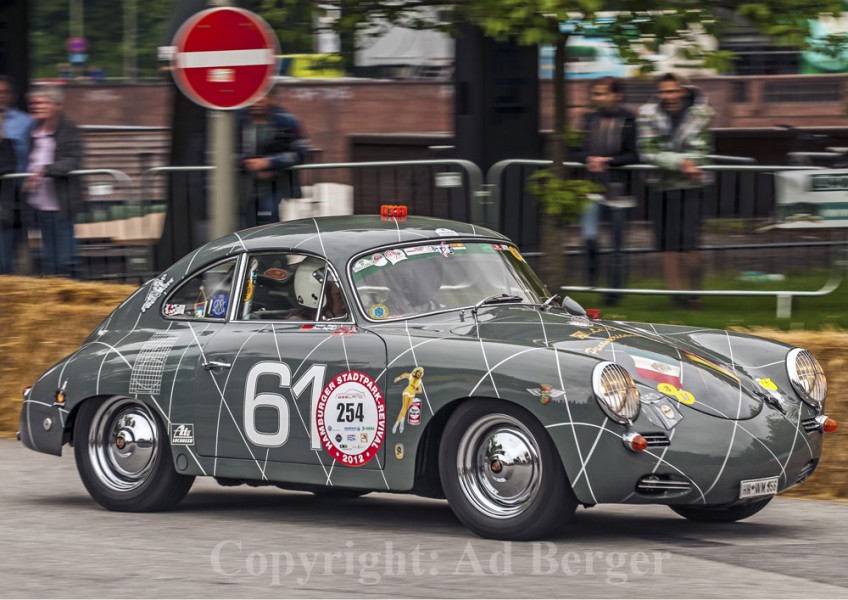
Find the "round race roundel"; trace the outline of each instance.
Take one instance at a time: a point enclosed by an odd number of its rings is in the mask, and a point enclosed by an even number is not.
[[[385,401],[382,393],[374,380],[364,373],[356,371],[346,371],[330,380],[322,392],[317,407],[317,423],[322,444],[328,453],[336,460],[346,466],[358,467],[367,464],[377,453],[385,440]]]

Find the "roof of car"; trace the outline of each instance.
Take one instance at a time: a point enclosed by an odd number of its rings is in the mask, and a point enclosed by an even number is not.
[[[190,260],[194,267],[243,251],[279,250],[296,250],[325,256],[341,268],[351,257],[369,249],[426,240],[461,238],[465,239],[478,237],[491,239],[508,240],[505,236],[487,228],[452,220],[413,216],[405,219],[384,218],[368,215],[347,215],[341,216],[310,218],[257,227],[236,232],[207,244],[185,260]]]

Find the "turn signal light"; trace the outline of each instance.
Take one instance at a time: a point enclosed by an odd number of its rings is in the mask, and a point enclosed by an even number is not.
[[[648,442],[641,434],[634,432],[627,432],[622,436],[622,440],[626,448],[634,452],[640,452],[646,450],[648,446]]]
[[[832,433],[838,430],[838,424],[836,420],[827,416],[822,424],[822,429],[824,433]]]
[[[23,388],[22,394],[24,399],[28,399],[32,389],[32,386],[27,386]]]
[[[56,403],[61,404],[65,403],[66,396],[64,390],[61,390],[61,389],[56,391],[55,399]]]
[[[381,205],[380,214],[382,218],[393,218],[406,219],[408,212],[408,207],[404,205]]]
[[[600,318],[601,310],[599,309],[586,309],[586,313],[588,317],[592,320],[597,320]]]

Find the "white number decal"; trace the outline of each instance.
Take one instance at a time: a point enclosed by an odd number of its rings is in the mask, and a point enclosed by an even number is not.
[[[321,450],[322,446],[317,423],[317,404],[320,398],[321,392],[326,370],[326,365],[321,365],[315,364],[294,384],[293,389],[296,396],[300,396],[308,384],[312,384],[311,390],[310,413],[310,425],[311,449]]]
[[[278,375],[280,388],[290,388],[296,397],[300,397],[307,387],[311,384],[310,413],[310,445],[312,449],[322,449],[317,423],[316,407],[319,400],[327,365],[314,365],[292,385],[290,368],[286,363],[268,362],[261,362],[254,365],[248,373],[244,400],[244,423],[246,436],[254,445],[266,447],[279,447],[287,443],[290,426],[290,410],[288,402],[283,395],[268,393],[256,393],[258,379],[262,375]],[[276,433],[263,433],[257,430],[255,412],[260,407],[268,407],[276,409],[280,423]]]
[[[257,381],[260,375],[269,374],[278,375],[281,388],[288,388],[291,384],[291,372],[289,366],[283,363],[261,362],[254,365],[249,372],[247,378],[244,402],[244,418],[245,432],[248,439],[258,446],[277,447],[284,445],[288,439],[289,433],[290,410],[287,401],[282,395],[267,393],[256,394]],[[263,406],[277,409],[279,424],[277,432],[273,433],[261,433],[256,428],[255,412],[258,408]]]

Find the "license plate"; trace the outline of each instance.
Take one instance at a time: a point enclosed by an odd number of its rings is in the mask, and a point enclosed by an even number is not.
[[[777,494],[778,490],[778,477],[767,478],[751,480],[745,480],[740,483],[740,493],[739,498],[742,499],[760,496],[768,496]]]

